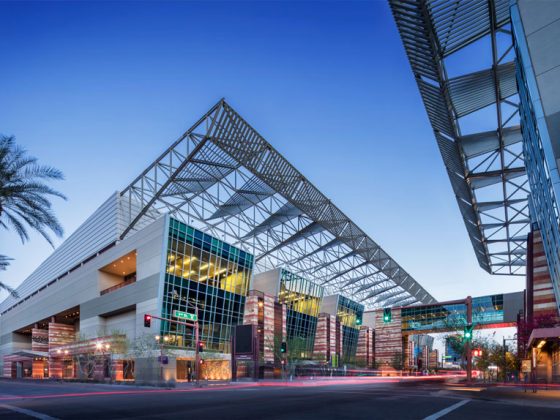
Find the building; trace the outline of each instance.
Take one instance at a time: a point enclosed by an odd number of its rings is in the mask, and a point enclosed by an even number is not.
[[[436,300],[402,267],[300,173],[222,99],[125,188],[113,194],[17,288],[18,298],[10,296],[0,304],[0,361],[5,377],[95,378],[147,382],[193,380],[197,371],[202,379],[229,379],[232,328],[243,323],[254,324],[259,335],[260,357],[264,370],[278,368],[277,343],[288,342],[288,352],[300,359],[312,359],[323,294],[341,294],[335,314],[341,333],[339,355],[353,357],[359,352],[369,361],[373,355],[371,331],[353,325],[363,307],[373,308],[398,303],[430,303]],[[262,279],[274,275],[273,290]],[[201,351],[201,363],[196,364],[196,349]],[[195,324],[200,335],[196,343]]]
[[[391,7],[460,209],[473,249],[481,267],[489,273],[526,276],[527,285],[526,306],[520,338],[520,350],[525,351],[532,330],[560,325],[560,227],[559,210],[560,178],[558,167],[560,151],[560,52],[556,42],[560,33],[560,2],[544,0],[475,0],[467,2],[420,0],[404,1],[390,0]]]
[[[145,343],[156,336],[167,348],[180,349],[169,356],[166,368],[176,370],[179,379],[188,379],[183,375],[194,363],[193,329],[154,319],[150,328],[144,328],[144,315],[148,313],[172,320],[174,311],[193,312],[188,303],[198,305],[201,341],[205,344],[205,370],[221,377],[228,378],[231,327],[242,322],[244,306],[252,271],[253,260],[251,255],[181,223],[168,216],[164,216],[123,241],[106,248],[83,261],[63,276],[48,283],[35,294],[22,302],[7,308],[0,319],[3,332],[12,329],[11,333],[3,334],[4,376],[63,377],[110,376],[109,371],[96,372],[93,366],[85,366],[83,372],[79,371],[80,360],[93,353],[99,356],[98,364],[104,364],[109,357],[113,365],[112,377],[119,380],[146,374],[149,380],[150,366],[143,366],[142,358],[134,353],[144,346],[159,354],[159,342]],[[67,240],[72,241],[76,235],[83,236],[93,229],[106,229],[117,222],[117,212],[111,213],[104,210],[117,208],[118,198],[115,194]],[[126,337],[128,349],[120,349],[118,337]],[[132,365],[133,360],[138,365],[128,373],[125,365]],[[47,263],[60,256],[55,252]]]
[[[266,295],[275,297],[279,303],[286,305],[286,316],[287,346],[289,355],[295,358],[312,359],[320,307],[323,298],[324,288],[302,277],[296,275],[283,268],[278,268],[255,276],[253,287]]]
[[[361,356],[367,360],[368,352],[367,342],[368,328],[363,329],[363,318],[364,306],[344,296],[336,294],[324,297],[321,304],[314,350],[315,357],[328,362],[335,366],[341,363],[355,363],[357,359],[358,345],[360,335],[364,335],[364,350]]]
[[[560,5],[556,2],[519,0],[511,6],[511,16],[514,42],[516,54],[516,78],[519,91],[520,105],[520,121],[523,140],[523,151],[531,192],[529,196],[532,231],[529,236],[529,242],[540,242],[545,254],[553,292],[545,302],[540,302],[540,309],[548,303],[549,309],[555,309],[557,316],[560,306],[560,233],[558,213],[558,200],[560,196],[560,179],[557,162],[560,157],[560,79],[560,53],[555,42],[560,32]],[[528,272],[529,279],[538,273]]]

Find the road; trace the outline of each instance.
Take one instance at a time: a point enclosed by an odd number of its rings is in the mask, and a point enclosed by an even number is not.
[[[439,418],[460,419],[549,419],[560,419],[560,398],[542,398],[515,390],[509,390],[501,394],[494,391],[456,389],[441,383],[372,380],[298,382],[290,384],[276,383],[226,385],[199,389],[187,388],[163,389],[87,384],[78,384],[25,381],[0,381],[0,418],[19,419],[124,419],[128,418],[143,419],[291,419],[435,419]]]

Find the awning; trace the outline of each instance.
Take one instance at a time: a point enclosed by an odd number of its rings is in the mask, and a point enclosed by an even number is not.
[[[10,354],[10,356],[17,356],[21,357],[32,358],[41,357],[48,358],[48,352],[39,351],[27,350],[20,350],[20,351]]]
[[[555,340],[560,340],[560,327],[552,327],[550,328],[542,328],[534,329],[531,334],[529,340],[528,344],[530,348],[538,344],[541,340],[545,339],[550,340],[550,339]]]

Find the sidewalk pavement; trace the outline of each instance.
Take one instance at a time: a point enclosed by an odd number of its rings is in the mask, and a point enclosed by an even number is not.
[[[466,387],[455,387],[451,386],[447,388],[447,393],[451,392],[455,393],[468,394],[469,398],[500,402],[519,405],[560,409],[560,388],[550,389],[538,388],[536,393],[532,393],[532,388],[528,387],[526,389],[522,386],[514,385],[484,384],[480,384],[480,386]]]

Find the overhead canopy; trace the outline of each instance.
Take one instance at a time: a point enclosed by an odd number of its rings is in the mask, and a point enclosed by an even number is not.
[[[125,211],[125,226],[120,237],[123,238],[159,214],[168,213],[190,225],[222,239],[255,255],[256,272],[283,266],[293,272],[325,286],[329,293],[342,293],[372,308],[400,302],[434,303],[435,299],[374,241],[314,186],[222,99],[213,107],[126,188],[120,193]]]
[[[514,48],[512,44],[509,9],[510,0],[389,0],[390,5],[441,153],[467,231],[480,266],[491,274],[525,275],[526,235],[530,227],[528,202],[529,186],[523,159],[522,142],[519,120]]]

